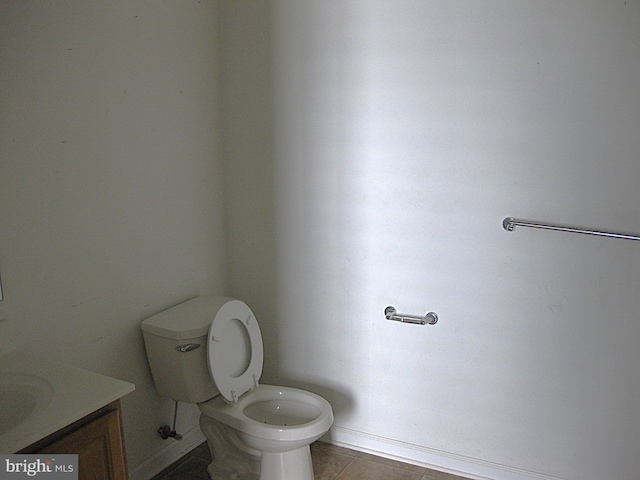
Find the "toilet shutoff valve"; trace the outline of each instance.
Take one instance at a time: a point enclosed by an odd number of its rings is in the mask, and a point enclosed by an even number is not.
[[[174,438],[177,440],[182,440],[182,435],[176,432],[176,427],[178,408],[178,403],[176,400],[175,405],[173,423],[173,429],[167,425],[160,427],[157,431],[160,436],[164,441],[170,437]]]
[[[171,429],[168,425],[164,425],[158,429],[158,433],[161,437],[161,438],[165,440],[169,438],[170,437],[174,438],[177,440],[182,440],[182,435]]]

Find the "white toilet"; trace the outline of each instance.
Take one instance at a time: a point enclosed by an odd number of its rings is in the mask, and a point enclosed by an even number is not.
[[[207,439],[213,458],[208,470],[211,478],[257,478],[258,473],[261,480],[314,480],[309,445],[328,431],[333,422],[332,408],[324,398],[304,390],[259,384],[263,363],[263,345],[259,326],[251,309],[241,301],[222,296],[203,296],[180,304],[143,321],[142,327],[146,350],[155,384],[159,392],[177,401],[197,403],[201,411],[200,426]]]

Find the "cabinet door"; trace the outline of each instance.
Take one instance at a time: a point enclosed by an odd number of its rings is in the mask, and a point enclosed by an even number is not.
[[[123,480],[127,478],[123,444],[120,428],[119,410],[111,410],[95,420],[68,434],[41,450],[42,453],[77,453],[79,464],[79,480]]]

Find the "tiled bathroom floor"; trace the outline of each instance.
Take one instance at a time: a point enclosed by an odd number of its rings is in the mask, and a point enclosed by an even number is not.
[[[461,477],[387,459],[316,441],[311,447],[314,470],[316,480],[468,480]],[[211,458],[207,445],[204,443],[156,476],[151,480],[209,480],[206,468]]]

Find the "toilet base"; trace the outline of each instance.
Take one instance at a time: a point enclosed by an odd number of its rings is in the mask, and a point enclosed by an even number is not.
[[[309,445],[292,451],[281,453],[262,452],[260,475],[260,480],[314,480],[314,476],[311,455]]]
[[[309,444],[295,450],[281,453],[265,452],[260,452],[245,445],[238,437],[234,429],[220,422],[205,415],[201,414],[200,419],[200,427],[207,440],[213,460],[208,467],[209,477],[213,480],[225,480],[230,478],[258,480],[314,480],[314,475]]]
[[[207,469],[209,476],[212,480],[227,480],[232,477],[241,480],[258,480],[260,469],[260,453],[242,445],[234,429],[205,415],[200,415],[200,427],[207,440],[212,459]]]

